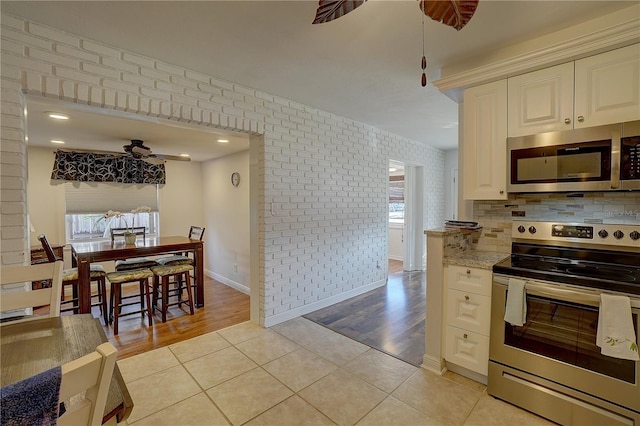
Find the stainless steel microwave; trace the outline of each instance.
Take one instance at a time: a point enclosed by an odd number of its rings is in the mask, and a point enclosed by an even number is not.
[[[508,192],[547,192],[640,190],[640,121],[635,121],[587,128],[537,134],[528,136],[507,138],[508,159]]]

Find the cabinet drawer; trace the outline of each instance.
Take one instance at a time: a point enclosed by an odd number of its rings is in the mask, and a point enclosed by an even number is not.
[[[447,361],[486,376],[488,372],[489,344],[489,337],[463,330],[448,325],[446,334],[445,351],[445,358]]]
[[[487,296],[491,295],[492,270],[481,269],[450,265],[448,268],[448,276],[447,278],[448,288]]]
[[[447,295],[447,325],[453,326],[484,335],[488,336],[490,329],[490,319],[491,299],[490,297],[457,290],[448,290]]]

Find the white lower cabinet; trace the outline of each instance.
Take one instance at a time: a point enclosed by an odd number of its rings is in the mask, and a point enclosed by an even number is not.
[[[455,290],[449,289],[447,293],[447,324],[465,330],[489,336],[489,330],[491,301],[491,297]]]
[[[446,331],[445,358],[447,361],[486,376],[488,373],[489,347],[489,336],[483,335],[454,327],[448,326]]]
[[[448,362],[470,370],[483,376],[487,376],[488,370],[490,319],[492,274],[490,270],[449,265],[446,272],[447,281],[445,315],[446,319],[444,345],[444,358]]]

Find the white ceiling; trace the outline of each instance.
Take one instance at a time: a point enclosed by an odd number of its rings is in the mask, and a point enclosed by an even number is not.
[[[430,84],[425,89],[420,86],[420,59],[422,55],[422,17],[417,0],[370,0],[353,12],[329,23],[312,25],[318,1],[11,1],[3,0],[0,4],[2,11],[48,25],[74,34],[289,99],[359,121],[438,148],[451,149],[457,146],[457,105]],[[439,78],[441,68],[483,56],[496,49],[570,26],[637,3],[637,1],[541,1],[512,1],[480,0],[476,13],[467,26],[458,31],[425,17],[426,51],[429,81]],[[167,154],[171,146],[149,135],[146,141],[158,153]],[[131,131],[118,133],[118,140],[140,138]],[[37,125],[36,120],[29,119],[30,129]],[[182,140],[174,139],[174,144],[184,144]]]
[[[153,154],[175,155],[188,154],[193,161],[205,161],[229,155],[249,148],[249,137],[245,134],[229,132],[161,119],[134,117],[130,114],[41,98],[27,97],[27,131],[28,143],[33,146],[46,146],[64,149],[77,149],[97,151],[124,152],[123,145],[129,145],[131,139],[141,139],[147,147],[151,148]],[[57,112],[69,116],[69,120],[55,120],[48,117],[48,112]],[[65,141],[64,145],[51,144],[51,140]],[[226,139],[228,143],[219,143],[218,139]]]

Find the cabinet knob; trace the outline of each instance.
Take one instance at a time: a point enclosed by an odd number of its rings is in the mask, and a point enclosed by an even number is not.
[[[569,118],[565,118],[564,121],[565,124],[569,124],[571,123],[571,119]]]
[[[499,193],[501,195],[505,194],[504,193],[504,190],[500,190]]]
[[[469,336],[465,333],[466,334],[463,334],[464,339],[467,339],[468,337]]]
[[[579,122],[583,122],[584,120],[584,116],[578,116],[577,119]]]
[[[466,295],[464,296],[465,300],[465,301],[469,301],[469,299],[470,299],[468,295]]]
[[[466,272],[467,275],[470,275],[471,272],[470,269],[467,269]]]

